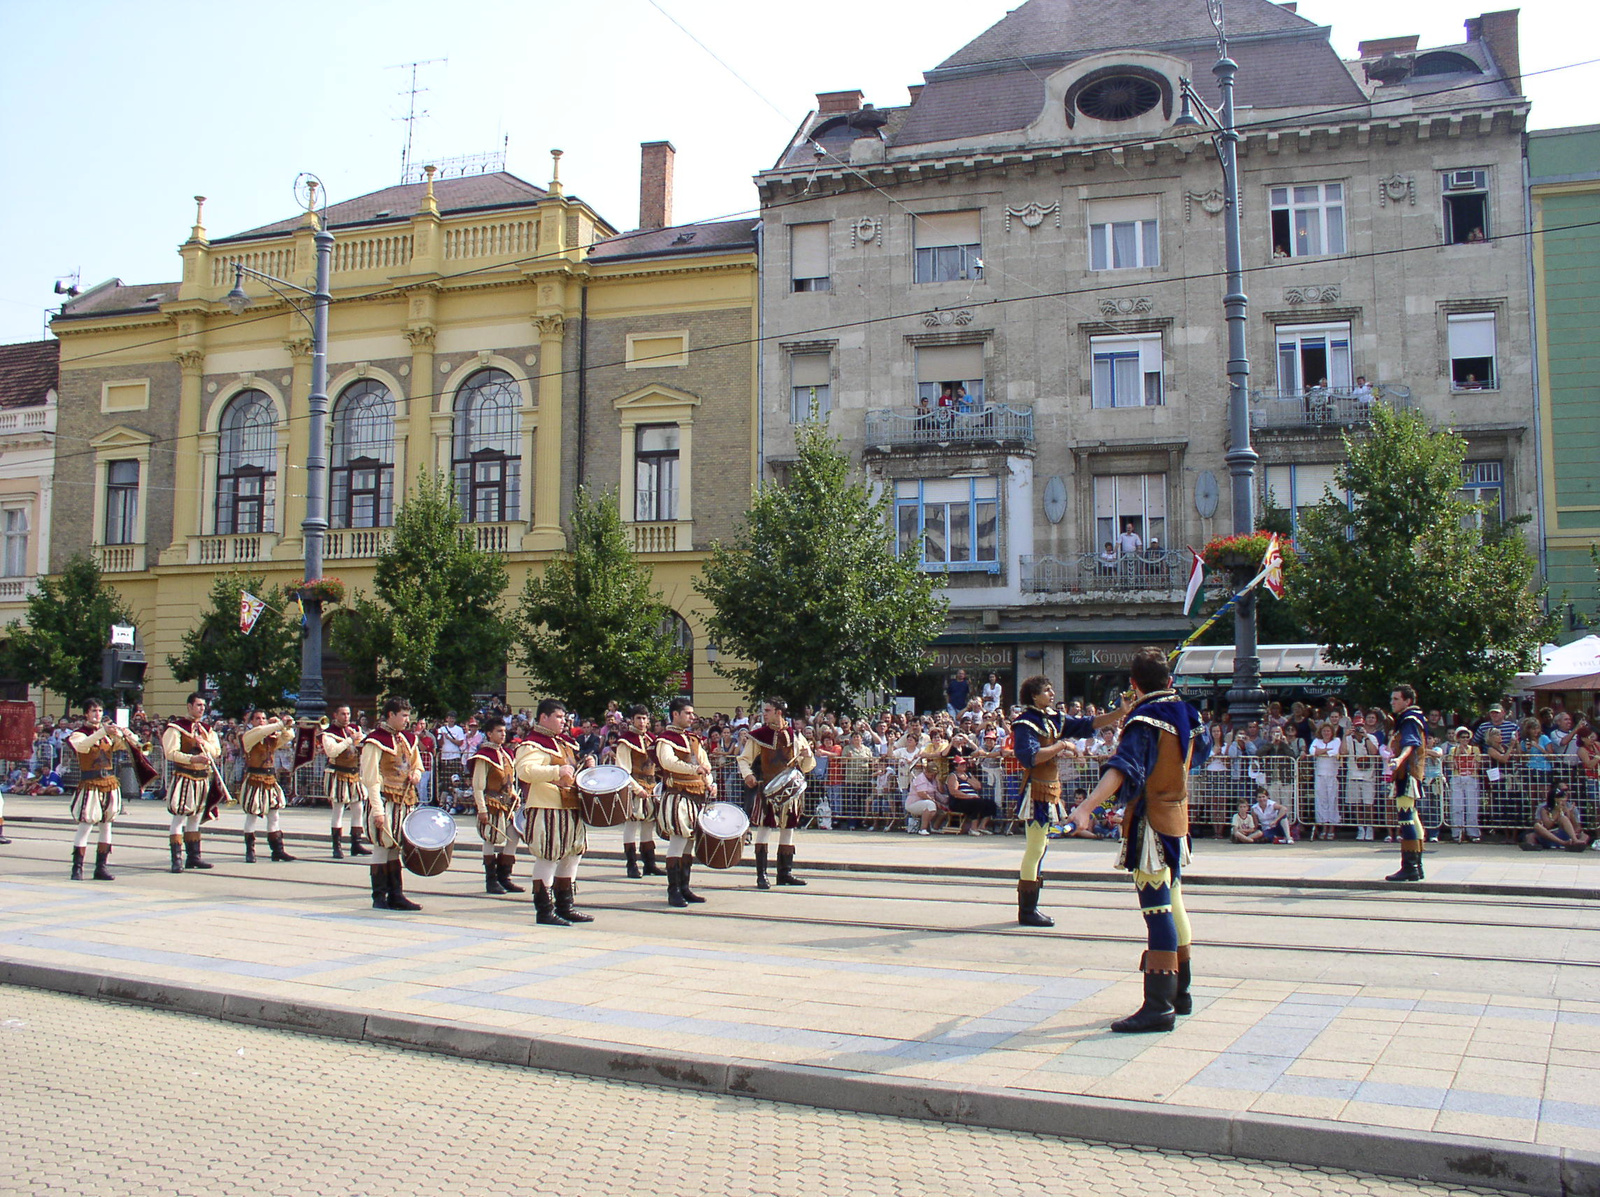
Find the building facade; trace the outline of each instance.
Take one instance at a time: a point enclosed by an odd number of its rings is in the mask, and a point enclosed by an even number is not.
[[[59,347],[53,340],[0,346],[0,629],[24,620],[27,600],[35,591],[38,577],[48,571],[55,488],[53,471],[58,403]],[[28,699],[28,687],[25,679],[0,679],[0,698]],[[64,452],[81,451],[82,446],[66,446]]]
[[[1553,610],[1575,631],[1579,621],[1600,619],[1600,592],[1590,551],[1600,538],[1600,483],[1594,466],[1600,451],[1600,415],[1595,404],[1595,379],[1600,373],[1600,165],[1600,125],[1530,132],[1528,143],[1532,256],[1538,359],[1544,566]]]
[[[1067,693],[1104,701],[1140,644],[1174,645],[1192,626],[1180,613],[1187,553],[1232,526],[1228,495],[1222,179],[1210,137],[1176,125],[1186,78],[1209,97],[1218,41],[1203,6],[1174,0],[1030,0],[913,85],[909,105],[874,108],[860,92],[826,93],[759,184],[763,207],[763,461],[781,475],[797,422],[815,410],[892,495],[898,547],[944,577],[951,619],[938,647],[950,667],[1065,677]],[[1268,0],[1229,3],[1229,54],[1238,64],[1239,155],[1258,498],[1294,512],[1321,500],[1343,455],[1343,435],[1361,435],[1375,401],[1417,408],[1468,438],[1471,488],[1509,516],[1534,510],[1533,377],[1527,273],[1518,232],[1523,228],[1522,138],[1528,107],[1521,97],[1514,12],[1473,18],[1460,45],[1422,49],[1415,37],[1363,43],[1359,61],[1340,61],[1325,29]],[[938,679],[913,684],[927,706]]]
[[[564,523],[576,485],[621,491],[632,535],[670,605],[707,709],[737,701],[705,666],[701,618],[688,579],[726,500],[741,510],[748,490],[710,483],[731,465],[753,471],[748,418],[754,387],[753,317],[756,291],[753,221],[738,232],[653,228],[622,235],[559,182],[559,153],[543,189],[504,172],[393,187],[329,206],[319,214],[335,237],[329,341],[329,517],[324,572],[365,590],[398,505],[424,469],[452,475],[466,516],[463,533],[509,557],[512,603],[526,575],[565,547]],[[165,667],[219,571],[244,570],[281,585],[302,576],[311,338],[307,320],[265,283],[243,278],[252,305],[235,315],[224,302],[239,263],[306,287],[313,281],[315,220],[305,216],[212,240],[197,211],[178,283],[129,286],[115,279],[70,301],[52,325],[62,347],[63,436],[89,451],[57,457],[57,481],[94,498],[51,546],[56,570],[75,552],[92,552],[133,606],[148,660],[147,708],[176,710],[185,689]],[[342,661],[325,656],[329,700],[353,698]],[[513,664],[502,686],[514,706],[534,698]],[[648,463],[655,505],[633,500]],[[696,485],[695,451],[711,473]],[[653,253],[627,253],[647,238]],[[665,224],[671,202],[653,212]]]

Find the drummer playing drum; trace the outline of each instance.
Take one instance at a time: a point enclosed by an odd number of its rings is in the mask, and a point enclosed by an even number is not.
[[[656,738],[650,734],[651,714],[643,704],[632,706],[628,712],[628,727],[620,733],[615,748],[615,759],[618,766],[627,770],[633,779],[628,820],[623,825],[623,841],[627,877],[634,878],[663,875],[656,862],[654,825],[657,813],[658,767],[655,749]]]
[[[586,848],[585,825],[580,817],[576,770],[593,765],[593,757],[579,758],[577,742],[567,731],[568,712],[562,702],[546,697],[536,708],[536,724],[519,748],[515,760],[516,778],[526,786],[526,842],[534,859],[533,888],[537,924],[562,926],[593,921],[593,917],[577,910],[574,905],[576,871]]]
[[[776,883],[781,886],[802,886],[807,883],[793,875],[795,831],[804,820],[804,790],[782,800],[771,799],[761,787],[786,769],[795,768],[808,775],[815,767],[815,757],[805,738],[787,727],[785,700],[769,697],[762,703],[762,725],[751,730],[738,758],[738,766],[746,788],[757,790],[753,815],[757,888],[770,889],[767,879],[768,845],[773,829],[779,832]]]
[[[418,803],[418,786],[423,774],[420,751],[414,737],[406,734],[411,718],[411,706],[405,698],[389,697],[382,707],[382,725],[364,738],[361,745],[360,778],[367,806],[367,832],[373,848],[370,870],[373,909],[417,912],[421,907],[404,896],[400,847],[401,824]]]
[[[681,907],[706,901],[690,889],[690,878],[694,858],[690,845],[696,831],[701,806],[716,798],[716,785],[702,739],[690,730],[696,717],[692,700],[679,695],[669,706],[670,727],[657,738],[655,746],[663,784],[658,813],[658,829],[669,841],[666,863],[668,899],[670,906]]]
[[[478,831],[481,837],[486,893],[493,895],[525,892],[512,880],[520,837],[513,817],[517,802],[514,759],[505,749],[506,727],[503,719],[490,714],[482,723],[484,740],[469,761],[470,774]]]

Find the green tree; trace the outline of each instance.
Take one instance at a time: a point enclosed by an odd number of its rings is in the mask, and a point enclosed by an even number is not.
[[[843,452],[819,423],[806,423],[797,430],[798,455],[785,486],[765,485],[757,491],[739,538],[732,545],[716,544],[695,588],[712,604],[709,633],[734,660],[716,667],[756,698],[773,693],[798,703],[850,711],[861,695],[893,688],[898,676],[925,667],[929,642],[943,630],[946,605],[915,561],[897,555],[888,494],[874,498]]]
[[[1297,559],[1288,572],[1294,612],[1339,663],[1357,667],[1354,682],[1368,700],[1383,698],[1397,682],[1410,681],[1427,705],[1461,709],[1480,706],[1505,692],[1515,673],[1535,666],[1538,647],[1550,631],[1534,559],[1516,525],[1501,528],[1488,521],[1487,511],[1460,498],[1465,442],[1451,431],[1432,431],[1418,413],[1392,410],[1375,404],[1370,436],[1346,439],[1347,464],[1337,474],[1338,485],[1355,496],[1350,506],[1330,495],[1301,520]]]
[[[92,697],[108,702],[115,696],[102,687],[103,651],[109,643],[112,624],[134,622],[124,598],[104,581],[98,564],[87,554],[73,555],[58,578],[41,577],[36,592],[28,598],[24,626],[15,627],[7,643],[8,673],[61,696],[69,706],[78,706]]]
[[[479,549],[462,522],[462,514],[451,480],[445,474],[423,471],[414,490],[396,510],[392,539],[376,559],[373,596],[359,592],[333,622],[333,647],[351,667],[359,689],[407,696],[421,714],[435,718],[450,710],[472,710],[473,694],[501,689],[513,628],[501,605],[508,578],[504,554]]]
[[[290,614],[289,599],[277,591],[268,592],[264,578],[235,572],[217,577],[211,587],[208,604],[194,627],[182,636],[180,654],[167,656],[168,666],[178,681],[200,685],[209,680],[216,689],[215,707],[226,717],[238,718],[250,707],[274,708],[284,706],[284,693],[298,686],[301,640],[298,612]],[[246,591],[268,603],[249,635],[239,631],[240,595]]]
[[[530,573],[520,597],[521,640],[518,655],[536,687],[571,704],[575,711],[598,716],[612,698],[623,704],[646,703],[660,709],[674,689],[673,680],[688,665],[671,632],[662,627],[669,610],[652,586],[652,575],[633,555],[614,495],[592,499],[581,488],[575,497],[568,551],[552,560],[538,579]]]

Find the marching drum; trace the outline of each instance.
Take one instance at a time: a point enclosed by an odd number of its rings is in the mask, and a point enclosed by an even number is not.
[[[778,773],[764,785],[762,792],[769,806],[775,811],[784,811],[801,802],[806,791],[806,777],[798,768],[789,767]]]
[[[632,775],[628,770],[616,765],[603,765],[589,768],[578,774],[576,781],[581,815],[584,822],[593,827],[614,827],[627,821],[631,818]]]
[[[743,838],[749,827],[749,818],[740,807],[725,802],[707,804],[699,811],[697,833],[695,839],[695,858],[707,867],[715,869],[729,869],[739,865],[742,857]]]
[[[450,868],[457,831],[455,819],[441,808],[424,806],[412,811],[403,821],[401,827],[401,859],[406,869],[420,876],[432,877]]]

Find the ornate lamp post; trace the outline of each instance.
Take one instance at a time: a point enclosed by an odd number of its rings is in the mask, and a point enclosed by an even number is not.
[[[1254,499],[1255,468],[1260,458],[1250,443],[1249,368],[1246,337],[1247,297],[1244,290],[1237,154],[1238,137],[1234,109],[1234,82],[1238,66],[1228,55],[1222,0],[1207,0],[1208,13],[1218,35],[1218,60],[1213,68],[1221,95],[1220,109],[1212,109],[1195,91],[1189,79],[1181,79],[1182,109],[1173,127],[1198,128],[1207,123],[1216,130],[1215,144],[1224,177],[1225,287],[1223,306],[1228,329],[1229,447],[1226,457],[1232,481],[1232,531],[1236,536],[1255,532]],[[1257,640],[1256,597],[1253,593],[1242,598],[1235,608],[1234,677],[1227,698],[1235,727],[1263,716],[1266,696],[1261,689]],[[1250,581],[1250,570],[1235,570],[1235,589]],[[1196,107],[1206,116],[1204,123],[1193,114]]]
[[[315,175],[303,174],[296,179],[296,195],[305,194],[301,201],[315,229],[316,263],[315,291],[235,262],[235,284],[224,300],[235,314],[240,314],[252,303],[241,287],[244,275],[262,281],[290,303],[310,325],[312,333],[312,364],[309,401],[310,419],[306,469],[307,481],[306,514],[302,522],[305,582],[317,581],[322,575],[324,539],[328,527],[327,500],[327,350],[331,260],[334,238],[315,211],[321,183]],[[302,600],[305,615],[300,679],[295,712],[297,720],[317,721],[326,711],[322,661],[322,597],[314,592]],[[282,287],[311,299],[310,311],[283,292]]]

